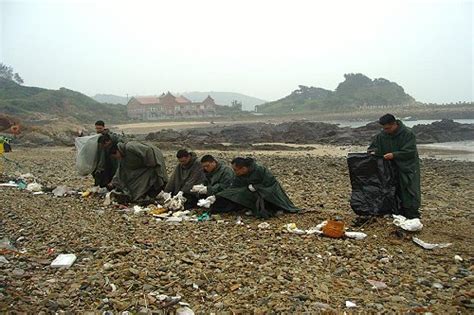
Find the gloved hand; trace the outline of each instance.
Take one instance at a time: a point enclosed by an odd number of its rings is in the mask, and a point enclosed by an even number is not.
[[[207,187],[201,184],[197,185],[195,185],[191,188],[190,192],[199,193],[200,193],[200,191],[204,188],[205,188]]]
[[[207,194],[208,191],[206,186],[205,186],[199,190],[198,193],[198,194],[202,194],[203,195]]]
[[[252,184],[250,184],[249,183],[248,188],[251,192],[256,192],[256,190]]]

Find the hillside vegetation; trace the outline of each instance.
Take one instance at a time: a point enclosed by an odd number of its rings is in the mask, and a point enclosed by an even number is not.
[[[268,113],[286,113],[317,110],[324,111],[334,111],[334,112],[351,110],[363,106],[382,106],[405,105],[413,104],[416,102],[414,98],[407,94],[401,86],[394,82],[381,78],[373,80],[362,74],[344,74],[345,80],[339,84],[335,91],[328,90],[317,87],[309,87],[301,85],[289,95],[281,99],[258,106],[257,112]]]

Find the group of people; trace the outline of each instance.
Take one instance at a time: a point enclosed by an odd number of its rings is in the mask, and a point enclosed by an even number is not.
[[[99,138],[99,153],[96,166],[93,174],[96,185],[121,191],[132,201],[155,197],[162,191],[175,195],[181,191],[186,199],[185,209],[195,207],[198,200],[210,196],[215,196],[216,200],[210,207],[211,212],[229,212],[244,209],[251,210],[256,217],[268,218],[278,211],[297,212],[301,210],[293,204],[276,178],[267,168],[248,157],[236,157],[231,161],[230,166],[210,155],[204,155],[199,159],[196,154],[185,149],[179,150],[176,155],[178,162],[171,176],[168,177],[166,164],[162,152],[156,146],[135,141],[124,142],[122,137],[109,131],[103,121],[97,121],[95,125]],[[394,162],[398,176],[397,195],[401,202],[400,214],[408,218],[420,218],[420,168],[414,133],[390,113],[379,118],[379,122],[383,129],[374,139],[367,151]]]
[[[212,213],[236,211],[242,209],[251,210],[256,217],[266,218],[271,216],[278,211],[298,212],[299,210],[291,201],[273,174],[264,166],[257,163],[254,159],[246,157],[237,157],[231,161],[230,166],[211,155],[205,155],[200,158],[193,152],[183,149],[177,151],[176,157],[178,162],[171,176],[168,178],[166,163],[162,153],[156,146],[136,141],[124,142],[122,138],[106,129],[103,120],[95,123],[97,133],[101,134],[98,140],[99,152],[96,166],[93,174],[96,185],[120,191],[129,197],[130,201],[137,201],[148,198],[154,198],[162,191],[175,195],[181,192],[186,199],[185,208],[195,208],[198,200],[211,196],[217,197],[210,209]]]

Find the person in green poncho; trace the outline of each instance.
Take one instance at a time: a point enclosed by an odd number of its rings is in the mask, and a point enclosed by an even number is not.
[[[127,143],[118,143],[110,148],[111,157],[119,161],[119,165],[116,173],[112,181],[108,186],[109,189],[117,188],[123,192],[129,197],[131,201],[136,201],[141,199],[154,198],[165,186],[168,180],[165,161],[161,151],[157,147],[139,142],[135,141],[131,141]]]
[[[184,206],[187,209],[194,207],[198,200],[197,195],[191,191],[193,186],[201,184],[205,181],[205,177],[202,168],[201,164],[194,152],[189,152],[185,149],[182,149],[177,152],[176,156],[179,162],[164,190],[165,191],[175,195],[180,191],[182,191],[187,200]]]
[[[230,212],[245,209],[251,210],[254,215],[260,218],[267,218],[273,215],[280,210],[294,213],[301,211],[290,200],[279,183],[270,171],[265,167],[257,163],[251,158],[236,157],[231,163],[235,174],[235,177],[230,187],[216,194],[216,201],[211,207],[211,212],[215,213],[222,212]]]
[[[220,192],[229,187],[234,179],[234,173],[232,169],[221,161],[216,160],[212,155],[206,155],[201,158],[201,162],[202,168],[204,172],[205,177],[204,181],[202,185],[194,185],[191,191],[198,193],[199,195],[210,196],[214,195]]]
[[[393,161],[396,167],[398,180],[397,195],[400,199],[401,203],[401,214],[409,219],[418,218],[420,217],[419,209],[421,201],[420,174],[420,168],[419,157],[416,145],[416,139],[414,133],[399,120],[396,120],[392,114],[386,114],[378,120],[383,129],[374,139],[368,149],[369,152],[381,156],[387,160]]]
[[[105,123],[100,120],[95,123],[95,128],[97,133],[101,135],[98,140],[98,152],[97,161],[94,170],[92,174],[94,178],[94,186],[106,187],[110,182],[115,174],[118,166],[118,162],[111,158],[110,153],[110,149],[112,145],[116,145],[121,142],[123,142],[123,139],[119,135],[112,132],[111,133],[109,129],[105,128]]]

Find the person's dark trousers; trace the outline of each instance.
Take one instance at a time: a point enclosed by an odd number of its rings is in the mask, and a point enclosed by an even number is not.
[[[211,213],[224,213],[235,212],[240,210],[244,207],[234,202],[227,199],[221,197],[217,197],[215,202],[211,205],[210,210]]]
[[[186,193],[182,195],[187,199],[184,205],[184,209],[186,210],[194,208],[197,208],[197,203],[199,199],[196,195],[192,194],[188,194]]]

